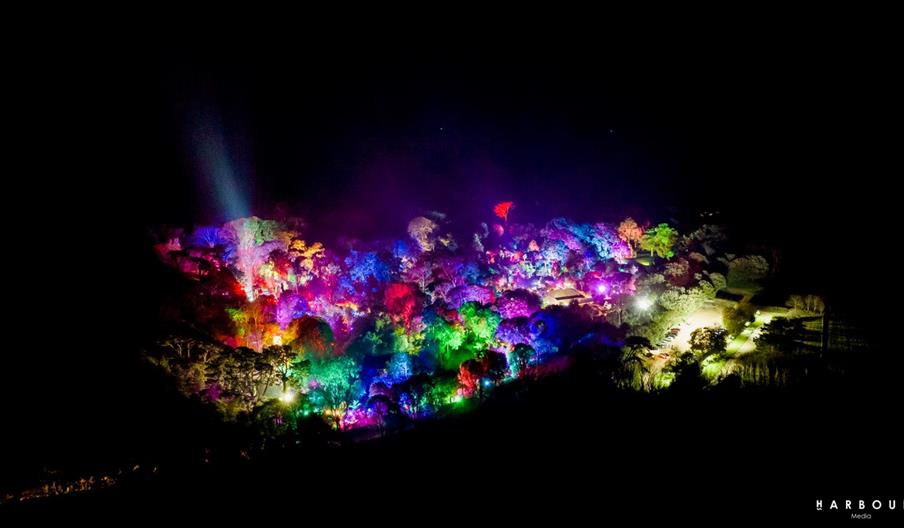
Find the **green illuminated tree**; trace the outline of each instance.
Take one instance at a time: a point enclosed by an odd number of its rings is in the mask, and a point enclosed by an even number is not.
[[[664,222],[647,230],[643,235],[640,241],[640,248],[649,252],[653,256],[657,256],[661,258],[670,258],[674,255],[673,248],[678,239],[678,235],[677,231]]]
[[[628,336],[624,342],[626,348],[633,353],[637,355],[643,355],[654,348],[650,341],[650,340],[642,336],[635,336]]]
[[[616,373],[620,385],[638,390],[642,390],[646,387],[649,374],[649,368],[646,360],[641,354],[636,351],[628,348],[621,356],[620,367]]]
[[[363,396],[364,390],[359,378],[359,364],[350,356],[341,356],[312,362],[310,368],[310,375],[314,382],[311,394],[315,402],[321,405],[325,412],[332,420],[335,427],[339,429],[346,410]]]
[[[737,335],[745,329],[745,324],[754,321],[755,308],[748,304],[740,304],[735,307],[727,307],[723,309],[723,324],[730,335]]]
[[[691,333],[689,343],[691,350],[704,357],[710,355],[725,352],[727,345],[727,340],[728,332],[724,329],[720,327],[704,327],[695,329]]]
[[[239,347],[235,349],[227,349],[217,359],[217,364],[215,368],[218,373],[217,380],[227,393],[239,398],[245,411],[250,411],[261,402],[264,395],[271,386],[280,382],[280,376],[264,355],[246,347]]]
[[[273,366],[274,370],[279,377],[282,385],[282,390],[285,394],[288,388],[288,383],[292,378],[291,374],[292,366],[296,359],[297,355],[290,346],[284,345],[282,346],[271,346],[264,349],[262,353],[263,357]]]
[[[176,379],[179,389],[186,395],[194,394],[203,389],[215,378],[215,366],[219,357],[226,347],[191,337],[177,336],[171,336],[160,342],[156,354],[150,355],[151,362],[161,367]]]

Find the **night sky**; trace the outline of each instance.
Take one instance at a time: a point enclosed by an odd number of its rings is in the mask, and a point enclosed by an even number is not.
[[[727,222],[754,229],[756,236],[768,242],[804,244],[803,253],[817,252],[850,226],[846,215],[818,218],[828,211],[850,211],[852,218],[882,211],[883,194],[873,194],[883,178],[870,152],[881,148],[883,139],[870,120],[881,117],[871,80],[886,75],[877,55],[859,54],[839,41],[816,47],[811,40],[790,33],[757,39],[724,34],[680,42],[613,42],[563,38],[548,42],[520,42],[499,37],[486,42],[416,44],[411,40],[323,42],[313,38],[256,44],[194,41],[189,46],[163,45],[138,50],[104,91],[93,93],[102,105],[87,132],[98,151],[87,154],[117,174],[130,217],[142,225],[220,222],[241,213],[269,215],[277,204],[306,219],[320,238],[397,236],[411,217],[432,210],[447,213],[454,227],[469,233],[497,200],[515,200],[518,220],[541,222],[560,214],[580,220],[617,219],[628,213],[652,221],[718,209]],[[809,236],[788,235],[793,225],[813,228]]]

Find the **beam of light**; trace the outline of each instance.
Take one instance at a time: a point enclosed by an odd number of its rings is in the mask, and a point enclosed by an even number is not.
[[[190,131],[189,136],[197,173],[196,180],[201,196],[210,196],[216,204],[218,213],[228,220],[232,220],[249,216],[249,208],[243,192],[241,175],[237,174],[235,158],[230,151],[230,143],[224,133],[224,129],[215,112],[206,109],[192,114],[193,121],[187,124]]]

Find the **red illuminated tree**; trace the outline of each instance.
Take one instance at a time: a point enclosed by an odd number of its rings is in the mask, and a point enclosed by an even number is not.
[[[399,319],[408,325],[417,308],[417,290],[413,285],[405,283],[393,283],[386,287],[384,294],[384,301],[387,311],[392,317]]]
[[[498,217],[503,219],[507,224],[508,215],[510,211],[514,206],[514,202],[510,201],[506,201],[498,203],[494,206],[494,212]]]
[[[460,365],[458,379],[461,389],[466,396],[470,396],[476,393],[479,395],[481,388],[481,378],[485,375],[483,363],[475,359],[470,359],[465,361]]]

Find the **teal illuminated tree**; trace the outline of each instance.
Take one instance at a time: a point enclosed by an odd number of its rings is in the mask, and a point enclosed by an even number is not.
[[[519,377],[523,377],[527,375],[530,363],[536,359],[536,351],[529,345],[521,343],[516,345],[510,354],[513,373],[514,376]]]

